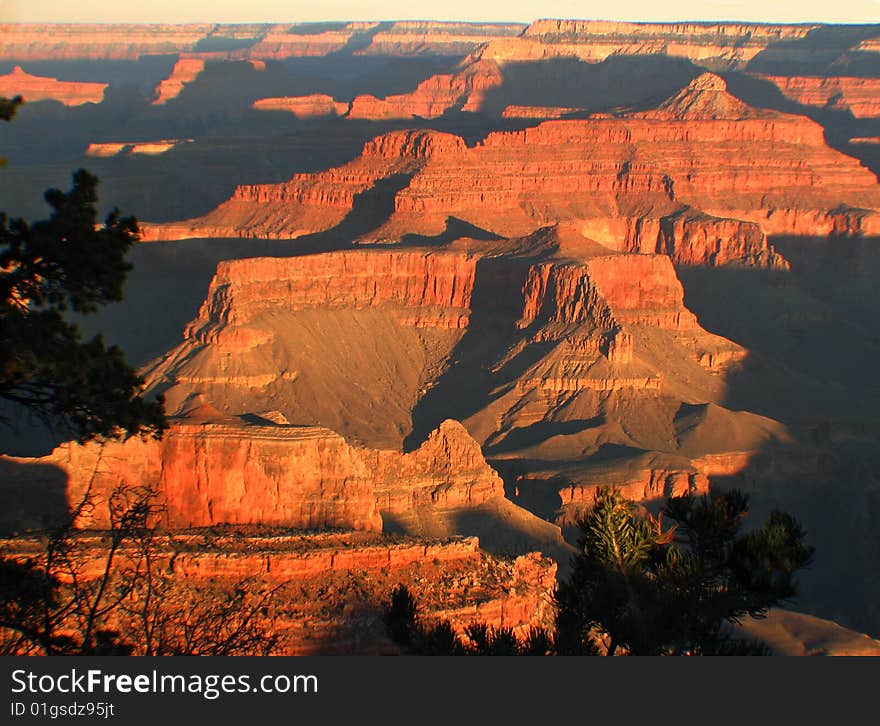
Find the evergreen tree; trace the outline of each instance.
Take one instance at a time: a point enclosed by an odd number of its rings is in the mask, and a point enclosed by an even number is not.
[[[576,652],[579,644],[594,634],[604,639],[609,656],[621,651],[635,655],[696,655],[767,652],[763,645],[735,639],[732,626],[744,617],[764,617],[770,607],[779,605],[796,595],[794,573],[809,564],[814,550],[804,543],[804,533],[791,515],[775,511],[761,528],[740,534],[749,499],[738,491],[714,492],[701,497],[684,496],[668,499],[664,514],[674,525],[664,530],[659,519],[644,513],[613,488],[598,489],[593,507],[580,524],[581,534],[570,578],[559,586],[556,597],[558,607],[557,638],[561,650]]]
[[[130,266],[124,257],[139,233],[136,219],[111,212],[100,227],[97,223],[97,179],[83,169],[73,174],[73,185],[68,194],[53,188],[44,195],[53,212],[48,219],[32,223],[0,215],[0,399],[23,406],[81,442],[96,436],[129,436],[141,432],[159,436],[167,426],[161,401],[148,401],[142,396],[144,381],[126,364],[121,349],[105,345],[100,335],[84,342],[76,325],[68,320],[67,313],[91,314],[101,305],[121,300],[123,285]]]

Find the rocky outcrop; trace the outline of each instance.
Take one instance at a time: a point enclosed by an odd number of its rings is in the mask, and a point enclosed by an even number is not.
[[[184,342],[146,370],[150,387],[164,392],[169,411],[182,410],[195,395],[228,415],[277,409],[292,423],[325,426],[376,449],[398,448],[413,426],[413,412],[447,385],[467,386],[454,371],[458,347],[489,336],[497,339],[497,360],[481,364],[498,377],[497,384],[486,383],[492,393],[475,413],[465,404],[439,418],[461,418],[478,442],[499,441],[506,433],[565,414],[593,418],[605,395],[624,395],[646,400],[700,396],[712,401],[722,393],[717,375],[746,354],[741,347],[704,331],[683,303],[683,290],[668,255],[605,253],[578,260],[565,257],[506,261],[462,250],[368,249],[287,258],[262,258],[221,263],[197,319],[186,327]],[[441,427],[439,439],[426,442],[444,449],[465,447],[456,462],[478,456],[470,441]],[[371,469],[388,472],[387,457],[377,455]],[[461,394],[453,387],[443,405],[453,404]],[[457,491],[469,489],[470,473]],[[419,479],[402,468],[411,484]]]
[[[267,111],[282,111],[290,113],[301,119],[314,119],[345,115],[348,111],[349,104],[334,101],[333,97],[325,94],[315,94],[301,97],[277,97],[260,99],[253,103],[253,109]]]
[[[502,85],[503,77],[497,65],[491,61],[478,60],[468,63],[455,73],[435,75],[419,84],[413,92],[380,99],[372,96],[358,96],[352,101],[348,116],[353,119],[359,118],[373,120],[406,119],[417,117],[428,119],[438,117],[451,110],[477,111],[481,108],[487,92]]]
[[[339,528],[365,530],[382,530],[381,511],[405,513],[418,506],[452,509],[470,508],[504,495],[503,482],[484,460],[478,446],[458,422],[445,421],[419,448],[409,454],[351,446],[340,436],[326,429],[257,423],[246,425],[215,413],[207,421],[199,410],[176,422],[161,442],[141,439],[88,445],[64,444],[42,460],[16,460],[39,476],[47,465],[62,470],[67,478],[67,499],[73,506],[88,492],[96,501],[105,503],[120,486],[136,491],[155,487],[162,510],[159,525],[172,530],[228,524],[280,526],[297,529]],[[79,524],[84,527],[108,527],[106,506],[97,506]]]
[[[802,105],[812,107],[836,111],[849,111],[855,118],[862,119],[880,118],[880,78],[833,76],[827,77],[805,76],[775,76],[753,73],[752,77],[772,84],[788,99]]]
[[[735,219],[721,219],[690,211],[685,211],[659,219],[659,226],[657,251],[668,254],[677,265],[714,267],[727,265],[784,270],[790,269],[790,265],[785,259],[768,241],[766,235],[758,224]]]
[[[376,477],[379,510],[385,513],[407,514],[417,507],[424,506],[451,509],[473,508],[491,499],[504,497],[504,487],[501,478],[486,463],[478,444],[458,421],[446,420],[436,429],[417,450],[402,456],[397,452],[374,450],[363,453],[368,468]]]
[[[184,86],[194,81],[205,68],[205,60],[197,58],[185,58],[181,57],[175,64],[170,75],[159,83],[155,89],[153,105],[163,105],[180,94]]]
[[[26,73],[20,66],[16,66],[11,72],[0,77],[0,97],[10,97],[21,96],[27,101],[55,100],[67,106],[76,106],[88,103],[101,103],[108,84],[104,83],[74,82],[60,81],[54,78],[37,76]]]
[[[432,159],[460,154],[466,147],[462,138],[453,135],[427,130],[394,131],[366,142],[360,156],[344,166],[315,174],[298,174],[282,184],[245,185],[237,187],[231,199],[204,217],[177,223],[142,225],[143,240],[176,239],[190,237],[235,237],[294,238],[310,233],[329,229],[342,222],[352,210],[357,197],[373,188],[380,181],[406,178]]]
[[[550,121],[520,131],[492,133],[471,148],[456,136],[430,131],[393,132],[367,143],[361,156],[344,166],[317,174],[301,174],[282,184],[239,187],[231,199],[203,218],[145,228],[145,239],[242,236],[290,238],[335,227],[353,210],[355,198],[381,181],[395,179],[392,217],[371,232],[361,234],[361,241],[394,241],[411,233],[433,236],[443,233],[450,216],[501,236],[522,237],[542,227],[572,220],[599,227],[606,220],[630,220],[624,224],[658,232],[641,236],[640,251],[680,251],[684,265],[698,260],[777,267],[782,264],[761,235],[868,235],[880,232],[880,188],[873,173],[857,161],[826,146],[823,127],[804,117],[750,108],[728,93],[723,78],[704,73],[654,111],[576,120]],[[678,222],[659,224],[664,217],[687,221],[691,241],[680,247],[670,231]],[[760,228],[715,221],[710,217],[756,223]],[[611,249],[635,249],[627,242],[614,240]],[[705,237],[704,250],[693,249],[701,235]],[[680,214],[685,210],[706,213],[707,217]]]
[[[611,329],[617,329],[627,325],[649,325],[666,330],[687,330],[697,328],[696,317],[682,305],[683,291],[666,257],[652,255],[610,255],[592,258],[582,263],[563,264],[548,262],[531,267],[524,289],[525,304],[519,326],[525,328],[538,321],[564,325],[589,323]],[[618,357],[623,357],[623,349],[619,340],[614,349]],[[631,350],[631,340],[627,347]]]
[[[427,624],[447,619],[457,632],[479,621],[496,628],[510,628],[522,638],[534,627],[551,628],[553,620],[552,593],[556,583],[556,563],[534,552],[508,561],[482,552],[478,538],[419,539],[399,536],[392,539],[369,533],[258,534],[239,527],[228,532],[218,531],[176,534],[171,547],[164,539],[156,542],[154,566],[173,575],[173,588],[165,593],[165,606],[196,609],[199,599],[221,597],[235,587],[255,594],[273,589],[269,605],[261,609],[254,624],[267,627],[278,639],[277,653],[287,655],[326,654],[392,654],[398,652],[388,637],[381,615],[394,587],[405,585],[413,595]],[[101,575],[107,545],[94,535],[77,538],[77,555],[84,564],[79,574],[84,580]],[[29,539],[2,540],[5,555],[23,560],[39,552],[39,544]],[[116,554],[122,563],[131,555],[125,546]],[[113,622],[123,633],[130,624],[121,618]]]
[[[365,308],[387,308],[402,322],[420,327],[462,328],[467,326],[477,258],[466,252],[434,252],[422,250],[383,251],[364,250],[357,252],[335,252],[292,259],[274,258],[254,258],[220,263],[197,320],[187,328],[184,336],[202,342],[223,342],[233,328],[243,328],[266,311],[281,309],[292,312],[314,309]],[[247,345],[259,344],[263,341],[248,341]]]
[[[625,470],[601,484],[618,488],[623,496],[635,502],[663,500],[671,496],[701,495],[709,492],[709,478],[703,473],[691,467],[669,469],[659,469],[649,468],[638,470]],[[554,521],[561,527],[575,527],[595,503],[595,494],[600,483],[594,480],[590,482],[570,482],[560,488],[559,493],[560,506]]]

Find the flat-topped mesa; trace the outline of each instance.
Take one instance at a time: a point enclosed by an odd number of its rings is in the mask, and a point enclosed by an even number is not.
[[[74,506],[87,492],[103,505],[120,484],[135,492],[154,487],[162,507],[159,524],[171,530],[227,524],[280,526],[301,529],[337,528],[380,531],[382,527],[381,511],[406,514],[414,505],[450,509],[474,507],[504,496],[503,482],[483,458],[478,445],[456,421],[445,421],[418,449],[410,453],[354,447],[329,429],[280,425],[245,425],[216,413],[207,419],[196,409],[190,419],[176,419],[162,441],[134,439],[123,442],[65,444],[43,459],[17,461],[34,463],[34,477],[48,465],[60,468],[67,476],[67,499]],[[91,515],[77,524],[84,527],[108,527],[106,507],[97,505]]]
[[[133,438],[123,442],[64,444],[47,457],[36,461],[59,467],[67,476],[67,498],[73,507],[88,490],[102,504],[121,484],[135,491],[146,487],[156,490],[162,508],[161,525],[172,530],[223,524],[262,524],[306,529],[334,527],[375,530],[382,529],[371,478],[356,451],[340,436],[326,429],[285,427],[244,427],[230,423],[175,424],[160,441]],[[106,505],[94,509],[94,520],[80,522],[81,527],[106,527]]]
[[[569,115],[583,112],[584,109],[573,107],[549,106],[533,106],[509,105],[504,108],[501,113],[501,117],[507,119],[517,118],[519,119],[524,118],[548,120],[560,118]]]
[[[336,102],[333,97],[325,94],[313,94],[308,96],[290,97],[274,97],[259,99],[252,106],[255,110],[270,111],[283,111],[288,112],[300,119],[312,119],[346,115],[350,104],[342,102]]]
[[[777,76],[754,73],[749,73],[752,77],[772,84],[788,99],[802,105],[836,111],[849,111],[855,118],[862,119],[880,118],[880,78],[833,76],[826,77],[814,76]]]
[[[20,66],[15,66],[11,72],[0,77],[0,97],[10,97],[21,96],[27,101],[55,100],[67,106],[76,106],[88,103],[101,103],[108,83],[74,82],[60,81],[54,78],[37,76],[26,73]]]
[[[420,83],[414,91],[381,99],[368,95],[357,96],[352,102],[348,117],[377,120],[419,118],[436,118],[451,110],[476,111],[481,108],[487,92],[502,85],[503,77],[496,62],[487,60],[466,61],[456,73],[435,75]]]
[[[667,102],[665,110],[616,118],[610,117],[547,122],[517,132],[495,132],[457,158],[439,160],[423,167],[395,197],[395,213],[387,228],[436,234],[450,215],[504,236],[521,236],[540,226],[562,221],[635,217],[658,219],[690,206],[717,217],[756,221],[767,234],[815,234],[817,230],[841,228],[832,221],[840,216],[841,205],[863,211],[858,224],[866,234],[877,226],[875,210],[880,209],[880,192],[874,174],[856,160],[826,146],[822,126],[803,117],[750,110],[721,90],[714,76],[702,76],[697,86]],[[683,120],[673,117],[676,110],[694,117]]]
[[[110,157],[120,155],[131,155],[135,154],[154,155],[162,154],[184,143],[191,143],[193,139],[161,139],[152,141],[120,142],[96,142],[90,143],[85,152],[85,156],[102,157]]]
[[[571,224],[579,234],[609,249],[630,253],[667,254],[677,266],[741,266],[774,269],[790,269],[790,265],[769,241],[759,224],[736,219],[717,218],[690,208],[662,217],[617,217],[583,220]]]
[[[457,135],[430,130],[414,129],[412,130],[394,131],[375,138],[366,143],[361,154],[365,157],[378,157],[390,160],[404,159],[427,160],[436,158],[453,157],[465,151],[467,147],[463,139]]]
[[[295,57],[316,57],[342,51],[355,35],[372,31],[379,24],[375,22],[350,22],[336,28],[322,30],[319,24],[283,25],[278,25],[268,30],[249,50],[252,57],[266,59],[281,59]]]
[[[162,105],[179,96],[184,87],[195,80],[203,71],[205,67],[205,59],[181,57],[176,62],[169,76],[161,81],[157,86],[154,92],[153,105]]]
[[[142,240],[177,239],[191,237],[232,237],[295,238],[306,234],[327,230],[339,224],[352,209],[358,195],[369,190],[380,180],[409,176],[431,160],[460,154],[467,148],[460,137],[447,133],[417,129],[390,132],[368,141],[363,148],[361,155],[347,164],[324,172],[294,175],[289,181],[279,184],[242,185],[237,187],[230,199],[203,217],[176,223],[142,224]]]
[[[256,258],[220,262],[197,320],[188,326],[186,336],[203,337],[217,325],[242,327],[266,311],[277,309],[295,311],[320,308],[325,309],[387,307],[401,322],[427,327],[466,327],[469,315],[477,258],[466,253],[409,250],[395,251],[364,250],[355,252],[336,252],[292,258]]]

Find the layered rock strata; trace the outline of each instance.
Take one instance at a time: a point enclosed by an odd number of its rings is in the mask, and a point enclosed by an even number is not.
[[[451,385],[443,405],[458,403],[440,418],[462,418],[478,442],[499,446],[509,433],[543,422],[594,418],[608,396],[662,401],[663,417],[673,417],[675,400],[714,400],[723,393],[718,375],[746,354],[739,346],[704,331],[683,303],[683,291],[667,255],[598,253],[586,259],[498,259],[460,250],[366,249],[284,259],[270,258],[222,262],[197,319],[186,328],[185,341],[147,371],[151,388],[164,392],[170,410],[182,410],[195,395],[228,414],[277,408],[293,423],[325,426],[374,448],[397,448],[413,426],[413,412]],[[460,351],[479,344],[473,335],[498,348],[481,365],[497,383],[485,382],[492,393],[476,413],[457,387],[472,385],[472,379],[457,382]],[[478,456],[473,448],[455,460]],[[372,466],[382,469],[381,456]]]
[[[119,487],[139,491],[154,487],[161,507],[160,526],[173,530],[226,524],[279,526],[301,529],[339,528],[377,531],[382,529],[380,510],[390,513],[407,512],[416,507],[469,508],[503,495],[503,482],[485,462],[476,443],[457,422],[444,422],[418,449],[409,454],[354,447],[334,432],[321,428],[236,423],[218,416],[214,421],[177,421],[161,441],[137,439],[101,444],[64,444],[42,460],[13,460],[40,476],[47,466],[62,471],[67,481],[66,497],[73,507],[87,493],[98,502],[107,502]],[[106,507],[96,506],[79,526],[105,528],[109,526]]]
[[[880,190],[875,175],[856,160],[826,146],[822,127],[804,117],[750,108],[728,93],[721,77],[705,73],[655,110],[616,117],[605,115],[581,120],[549,121],[521,131],[492,133],[472,148],[457,136],[426,131],[394,132],[367,143],[360,157],[342,167],[317,174],[297,175],[282,185],[240,186],[230,200],[204,217],[181,223],[147,226],[146,239],[217,236],[294,237],[335,227],[353,210],[356,197],[383,180],[400,179],[389,221],[361,237],[363,241],[394,241],[406,234],[439,235],[452,217],[502,236],[523,236],[545,225],[575,220],[599,227],[607,221],[639,230],[636,238],[599,240],[613,249],[680,252],[683,264],[735,262],[773,267],[785,265],[763,235],[868,235],[880,232]]]
[[[802,105],[836,111],[849,111],[856,119],[871,119],[880,118],[880,78],[833,76],[828,77],[806,76],[775,76],[760,74],[749,74],[755,78],[773,84],[788,99]]]
[[[44,100],[55,100],[67,106],[77,106],[87,103],[101,103],[108,84],[104,83],[76,82],[60,81],[54,78],[37,76],[26,73],[20,66],[16,66],[11,72],[0,77],[0,97],[9,97],[21,96],[27,101],[34,102]]]

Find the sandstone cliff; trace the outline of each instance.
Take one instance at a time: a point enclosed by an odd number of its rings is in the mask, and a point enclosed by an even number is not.
[[[427,410],[434,429],[445,418],[462,419],[475,438],[495,452],[541,446],[558,458],[572,456],[611,441],[677,450],[672,421],[680,402],[717,401],[723,396],[722,372],[746,355],[741,347],[704,331],[683,303],[683,291],[667,255],[596,252],[585,259],[568,258],[563,243],[557,257],[504,259],[453,250],[369,249],[281,259],[265,258],[221,263],[197,319],[187,326],[184,342],[147,370],[151,388],[164,392],[169,410],[183,412],[196,395],[228,415],[277,409],[294,424],[327,427],[374,448],[398,448]],[[479,458],[467,438],[456,462]],[[650,409],[656,409],[644,432],[636,421]],[[448,450],[452,438],[425,441]],[[384,470],[384,455],[374,460],[373,470]],[[482,393],[465,394],[474,385],[486,386]],[[553,431],[570,430],[561,440]]]
[[[611,248],[677,253],[682,241],[681,263],[742,264],[775,267],[786,265],[762,235],[870,235],[880,230],[880,188],[874,174],[857,161],[827,147],[822,127],[804,117],[750,108],[727,92],[723,78],[705,73],[653,111],[578,120],[549,121],[521,131],[492,133],[471,148],[459,137],[430,131],[393,132],[367,143],[361,156],[344,166],[317,174],[301,174],[280,185],[240,186],[231,199],[206,216],[185,222],[145,227],[146,239],[241,236],[290,238],[334,228],[353,210],[355,198],[383,181],[395,179],[392,216],[373,231],[361,236],[361,241],[396,241],[406,234],[441,235],[450,216],[501,236],[522,236],[546,225],[575,220],[593,229],[615,225],[641,230],[636,238],[597,240]],[[705,241],[704,249],[695,249],[699,239]]]
[[[503,78],[498,66],[493,61],[479,60],[466,63],[456,73],[435,75],[419,84],[413,92],[380,99],[370,96],[358,96],[352,102],[348,116],[353,119],[359,118],[375,120],[422,118],[436,118],[452,110],[475,111],[480,109],[486,92],[502,85]]]
[[[352,210],[357,197],[373,188],[380,181],[406,178],[432,159],[459,153],[465,149],[464,140],[454,135],[427,130],[410,130],[393,132],[367,141],[360,156],[344,166],[315,174],[298,174],[282,184],[245,185],[237,187],[231,199],[204,217],[177,223],[142,225],[144,240],[176,239],[190,237],[235,237],[294,238],[310,233],[329,229],[341,223]]]
[[[507,60],[535,60],[567,56],[595,62],[617,55],[664,55],[683,58],[714,68],[742,67],[772,44],[802,40],[819,25],[786,25],[735,23],[635,23],[610,21],[539,20],[530,25],[520,38],[492,40],[483,51],[484,56]],[[854,31],[852,45],[856,45],[863,39]]]
[[[159,83],[155,90],[153,104],[161,105],[178,96],[185,85],[194,81],[204,69],[206,61],[196,58],[180,58],[175,64],[170,75]]]
[[[172,530],[228,524],[280,526],[297,529],[337,529],[382,530],[381,512],[406,513],[419,506],[453,509],[470,508],[504,495],[502,481],[484,460],[478,446],[458,422],[446,421],[416,450],[409,454],[351,446],[340,436],[326,429],[271,424],[266,420],[248,425],[217,415],[203,421],[204,407],[177,421],[161,442],[137,439],[101,444],[64,444],[47,457],[36,460],[16,460],[25,467],[31,467],[33,479],[49,465],[61,470],[67,478],[67,499],[73,506],[88,492],[98,504],[78,525],[102,528],[109,526],[105,504],[118,486],[139,490],[155,486],[162,509],[159,525]]]
[[[772,84],[788,99],[804,106],[840,111],[849,111],[856,118],[861,119],[880,118],[880,79],[874,78],[837,76],[825,77],[803,76],[774,76],[754,73],[753,77]]]

